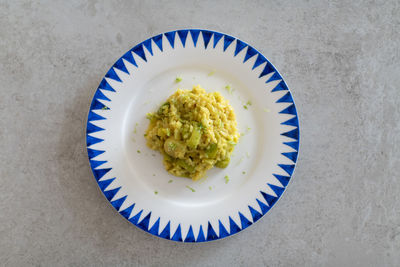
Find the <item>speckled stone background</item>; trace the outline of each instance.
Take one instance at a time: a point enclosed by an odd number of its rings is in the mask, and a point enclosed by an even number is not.
[[[400,1],[232,1],[228,3],[216,1],[107,1],[0,1],[0,265],[11,266],[279,266],[400,266],[400,52]],[[280,70],[292,91],[300,114],[302,135],[300,157],[291,185],[275,208],[259,222],[240,234],[217,242],[198,244],[180,244],[156,238],[137,229],[115,212],[98,189],[88,165],[85,147],[85,127],[88,108],[93,94],[102,77],[117,58],[134,45],[148,37],[165,31],[189,27],[209,28],[235,35],[256,47]]]

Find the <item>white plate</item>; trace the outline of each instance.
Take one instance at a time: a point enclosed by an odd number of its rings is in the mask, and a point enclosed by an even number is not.
[[[92,170],[101,190],[117,211],[135,225],[147,232],[160,237],[176,241],[197,242],[214,240],[234,234],[248,227],[262,217],[280,198],[292,175],[297,157],[299,142],[299,129],[296,109],[287,86],[271,63],[255,49],[236,38],[217,32],[205,30],[178,30],[155,36],[137,45],[121,57],[108,72],[94,95],[88,118],[87,129],[87,142],[88,154]],[[166,98],[179,88],[190,89],[198,83],[208,91],[219,91],[232,105],[236,114],[240,133],[244,134],[234,151],[230,165],[225,169],[214,168],[207,172],[206,178],[196,182],[170,175],[163,167],[161,155],[147,147],[143,135],[148,125],[146,113],[155,111]],[[233,90],[231,94],[224,88],[229,84]],[[182,82],[175,83],[176,77],[182,77]],[[229,182],[224,179],[227,174]]]

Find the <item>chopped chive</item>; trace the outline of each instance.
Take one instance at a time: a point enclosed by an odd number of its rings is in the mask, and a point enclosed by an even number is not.
[[[157,195],[158,193],[158,191],[154,191],[154,194]]]
[[[140,150],[136,150],[138,151],[136,152],[140,154],[142,152]]]
[[[212,190],[212,187],[211,186],[207,187],[210,189],[208,190]]]
[[[154,173],[153,176],[156,176]]]
[[[102,109],[103,110],[107,110],[109,108],[107,106],[103,106]]]
[[[250,100],[248,101],[247,101],[246,105],[251,106],[252,104]]]
[[[215,74],[215,70],[213,70],[209,72],[208,75],[209,76],[211,76]]]
[[[168,183],[172,183],[174,181],[172,179],[168,181]]]
[[[191,188],[193,187],[187,186],[185,187],[189,189],[193,192],[195,192],[195,189]]]
[[[242,174],[246,174],[245,170],[244,172],[243,170]]]
[[[245,105],[243,105],[243,108],[247,110],[249,108]]]
[[[233,90],[231,86],[232,85],[226,85],[225,88],[228,92],[230,94],[232,94]]]
[[[178,83],[182,81],[182,78],[180,77],[176,77],[175,82]]]
[[[229,181],[229,176],[227,175],[224,176],[225,181],[226,185]]]

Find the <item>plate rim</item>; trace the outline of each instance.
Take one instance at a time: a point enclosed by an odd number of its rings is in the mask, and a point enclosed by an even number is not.
[[[85,137],[86,141],[86,150],[90,168],[95,179],[99,189],[112,207],[123,217],[138,228],[149,234],[160,238],[183,243],[195,243],[215,241],[229,237],[241,232],[257,222],[267,214],[276,204],[282,197],[287,188],[290,184],[296,168],[300,149],[300,120],[296,105],[291,92],[285,81],[275,66],[260,52],[251,45],[232,35],[226,34],[215,30],[195,28],[185,28],[161,33],[150,37],[134,46],[121,56],[114,63],[102,78],[100,83],[93,95],[87,116]],[[148,225],[151,213],[141,219],[141,221],[132,222],[131,209],[128,215],[128,210],[131,206],[123,210],[119,210],[122,204],[121,199],[112,200],[116,193],[107,194],[110,190],[106,190],[107,186],[102,188],[100,179],[113,168],[101,169],[95,169],[100,166],[93,158],[105,152],[106,151],[98,151],[89,147],[104,140],[89,135],[92,133],[103,130],[93,129],[91,122],[97,120],[105,118],[93,112],[96,108],[96,95],[101,89],[116,92],[107,82],[105,78],[108,78],[122,82],[114,70],[114,68],[121,70],[121,62],[124,66],[123,60],[128,53],[134,53],[138,56],[144,55],[145,48],[148,48],[149,42],[151,47],[153,41],[163,53],[163,35],[169,42],[173,49],[175,49],[167,35],[173,34],[173,43],[176,39],[180,39],[183,43],[182,38],[179,34],[183,32],[186,33],[185,41],[189,34],[193,37],[193,34],[197,35],[195,45],[201,42],[200,38],[200,33],[202,33],[205,49],[207,48],[206,41],[204,34],[208,34],[208,45],[212,46],[211,41],[212,36],[218,35],[220,39],[213,45],[215,49],[217,43],[228,38],[230,42],[223,52],[236,40],[236,50],[239,42],[241,49],[238,53],[247,48],[247,52],[243,63],[255,56],[256,60],[252,70],[265,63],[266,64],[258,79],[274,72],[270,78],[265,83],[277,80],[281,80],[270,92],[285,90],[290,97],[290,105],[279,112],[295,116],[281,123],[282,124],[294,119],[294,122],[285,125],[295,126],[295,128],[280,135],[289,134],[293,131],[296,132],[289,137],[296,140],[283,143],[291,148],[296,152],[284,152],[280,153],[292,153],[291,159],[287,155],[283,155],[288,158],[293,162],[289,171],[285,169],[278,164],[287,174],[288,181],[278,193],[273,189],[277,196],[271,205],[265,198],[265,201],[268,205],[268,209],[261,214],[257,211],[256,220],[249,206],[252,216],[253,223],[244,217],[250,224],[244,226],[241,220],[241,227],[234,222],[236,229],[232,232],[232,220],[229,215],[230,227],[228,232],[223,225],[226,234],[218,236],[208,221],[208,228],[203,231],[202,226],[200,226],[200,232],[197,238],[193,235],[188,239],[192,224],[186,237],[180,232],[180,223],[177,229],[169,230],[170,223],[167,223],[166,228],[168,227],[168,235],[164,235],[157,229],[157,233],[151,230],[152,226]],[[284,143],[298,143],[294,147]],[[268,65],[271,72],[264,73]],[[284,89],[275,90],[280,84]],[[294,108],[286,112],[282,112],[292,106]],[[161,48],[156,41],[157,40],[161,41]],[[147,225],[142,223],[147,217]],[[179,230],[179,235],[176,239],[174,237]],[[247,58],[249,53],[248,50],[251,50],[251,55]],[[283,97],[278,100],[274,103],[278,103]],[[219,220],[219,226],[221,230],[221,223]],[[271,184],[267,183],[270,188]],[[258,204],[261,205],[259,201],[257,200]]]

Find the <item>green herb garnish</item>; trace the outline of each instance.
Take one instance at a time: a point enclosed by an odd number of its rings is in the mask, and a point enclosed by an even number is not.
[[[182,77],[176,77],[175,82],[178,83],[182,81]]]
[[[232,94],[233,90],[231,86],[232,85],[226,85],[225,88],[228,92],[230,94]]]
[[[154,194],[157,195],[158,193],[158,191],[154,191]]]
[[[168,181],[168,183],[172,183],[174,181],[172,179]]]
[[[229,181],[229,176],[227,175],[224,176],[225,181],[226,185]]]
[[[136,152],[140,154],[142,152],[140,150],[136,150],[138,151]]]
[[[193,187],[187,186],[185,187],[189,189],[193,192],[195,192],[195,189],[191,188]]]

